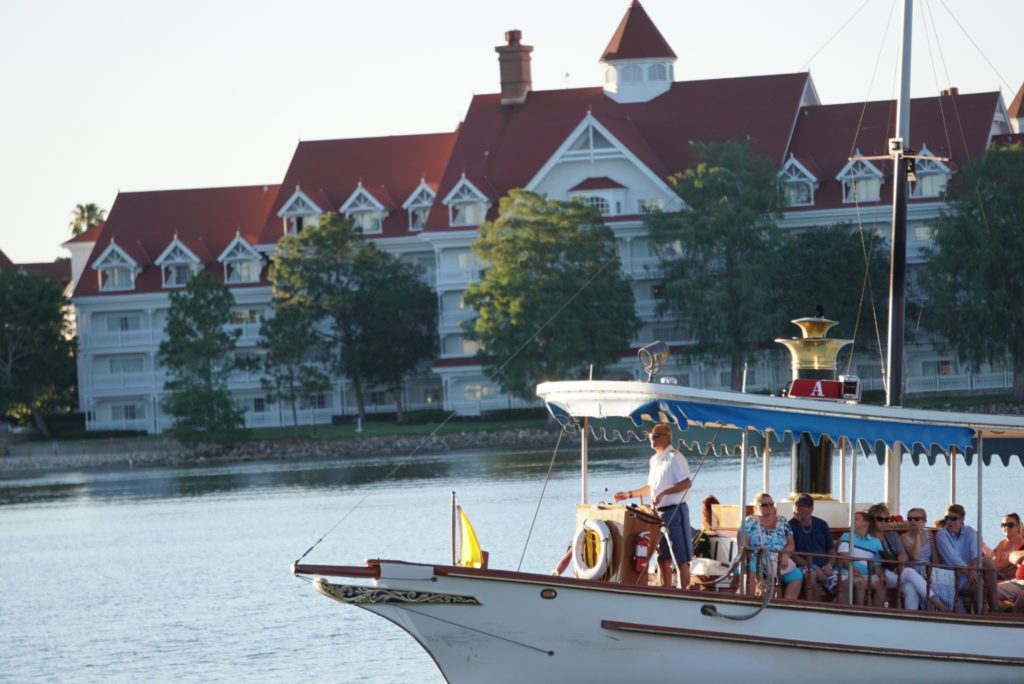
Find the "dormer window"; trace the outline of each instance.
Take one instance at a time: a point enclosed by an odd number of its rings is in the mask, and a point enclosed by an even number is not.
[[[917,179],[912,188],[912,196],[916,198],[941,197],[946,191],[950,174],[950,169],[930,152],[924,145],[919,154],[923,157],[929,158],[915,158],[915,174]]]
[[[283,220],[285,234],[292,235],[298,234],[305,227],[315,221],[316,217],[323,213],[321,209],[304,193],[297,186],[294,194],[289,198],[278,212],[278,216]]]
[[[855,158],[860,156],[860,151],[856,150],[854,154],[855,159],[851,160],[836,177],[842,184],[844,203],[852,203],[878,201],[880,197],[880,192],[884,177],[881,171],[867,160]]]
[[[617,215],[622,214],[625,196],[625,186],[611,178],[602,176],[588,178],[569,189],[570,200],[579,202],[598,211],[602,216]]]
[[[810,206],[814,205],[814,192],[818,185],[818,180],[812,173],[791,154],[779,175],[782,183],[787,203],[789,207]]]
[[[378,234],[382,232],[384,220],[387,214],[386,208],[363,187],[361,183],[341,208],[341,213],[352,220],[354,225],[364,234]]]
[[[120,291],[133,290],[135,279],[139,271],[137,262],[112,241],[108,247],[93,264],[93,268],[98,272],[98,283],[100,291]]]
[[[262,256],[243,238],[237,234],[235,238],[217,259],[224,265],[224,283],[252,283],[259,282],[260,274],[262,270]]]
[[[186,286],[188,281],[201,269],[201,262],[197,256],[175,237],[171,243],[154,262],[161,270],[163,288],[177,288]]]
[[[409,222],[408,225],[410,231],[417,232],[423,229],[428,219],[431,207],[435,199],[435,191],[422,180],[418,187],[406,201],[402,207],[407,210]]]
[[[450,226],[477,226],[485,220],[489,205],[486,197],[464,177],[456,185],[446,198],[445,202],[449,209]]]

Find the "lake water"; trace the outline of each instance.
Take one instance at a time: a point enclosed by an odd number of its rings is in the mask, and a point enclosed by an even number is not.
[[[450,494],[456,490],[495,566],[532,571],[549,572],[571,538],[579,489],[577,452],[562,448],[524,556],[524,548],[552,452],[491,450],[421,455],[411,459],[367,457],[340,461],[264,462],[216,466],[67,473],[0,479],[0,681],[105,682],[252,682],[308,680],[318,682],[443,682],[431,659],[399,628],[366,612],[330,601],[290,574],[289,564],[347,515],[304,560],[309,563],[356,564],[374,557],[450,563]],[[644,480],[648,449],[642,446],[591,451],[590,500],[604,499],[604,491],[638,487]],[[1000,515],[1021,506],[1017,493],[1024,491],[1024,468],[996,464],[986,470],[986,542],[997,542]],[[902,475],[904,508],[923,503],[933,519],[942,511],[948,491],[948,468],[906,465]],[[712,492],[723,502],[735,502],[739,492],[738,460],[690,459],[695,475],[693,502]],[[881,498],[882,468],[858,462],[858,500]],[[976,468],[960,468],[960,497],[974,526]],[[789,490],[788,459],[772,460],[772,491],[781,499]],[[751,469],[749,496],[761,489],[760,463]]]

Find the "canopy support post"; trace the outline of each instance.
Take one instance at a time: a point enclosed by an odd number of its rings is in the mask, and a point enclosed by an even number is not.
[[[848,522],[849,528],[848,535],[848,551],[850,556],[849,567],[847,568],[848,586],[848,594],[849,605],[854,605],[854,591],[853,570],[852,566],[853,558],[854,538],[855,534],[854,527],[854,522],[856,503],[856,484],[857,456],[855,452],[851,456],[851,484],[850,503],[848,517]],[[847,441],[845,435],[842,439],[844,445]]]
[[[950,461],[950,472],[949,495],[949,505],[956,503],[957,468],[956,459],[958,449],[954,446],[949,449]]]
[[[587,504],[588,500],[588,448],[589,426],[589,419],[584,416],[581,434],[581,504]]]
[[[846,447],[847,441],[844,437],[840,437],[840,458],[839,481],[839,502],[844,504],[847,500],[846,495]]]
[[[761,491],[768,493],[770,493],[770,472],[769,468],[770,454],[768,431],[765,431],[765,444],[763,450],[763,486]]]
[[[900,510],[900,472],[903,448],[903,443],[898,441],[886,447],[885,491],[884,499],[889,510],[893,514],[898,514]]]
[[[977,525],[976,529],[977,541],[977,554],[978,579],[976,591],[976,614],[981,615],[987,589],[984,585],[985,579],[985,574],[982,570],[983,566],[983,554],[982,550],[983,538],[982,522],[983,518],[983,502],[982,495],[983,473],[983,436],[980,430],[977,434],[977,448],[976,452],[977,464]],[[993,611],[996,606],[992,606]]]
[[[747,473],[749,442],[749,431],[744,429],[741,444],[741,461],[740,488],[737,539],[737,551],[741,557],[740,569],[741,575],[740,587],[742,595],[746,595],[748,579],[748,560],[744,558],[745,552],[744,528],[747,494]]]

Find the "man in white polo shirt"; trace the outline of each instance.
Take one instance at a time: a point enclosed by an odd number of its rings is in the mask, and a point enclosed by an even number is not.
[[[673,554],[678,567],[680,588],[688,587],[690,580],[689,564],[692,554],[689,515],[686,499],[691,483],[691,475],[686,458],[672,446],[672,429],[668,424],[658,423],[649,434],[650,443],[655,452],[650,458],[647,484],[634,490],[616,492],[614,496],[615,502],[635,497],[651,496],[668,532],[667,537],[663,535],[657,552],[663,586],[671,586],[671,568]],[[671,554],[668,546],[670,542]]]

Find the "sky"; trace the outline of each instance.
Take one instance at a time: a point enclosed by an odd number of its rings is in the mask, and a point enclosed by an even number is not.
[[[177,0],[173,2],[110,0],[1,0],[0,5],[0,198],[7,216],[0,231],[0,249],[16,262],[49,261],[63,255],[74,205],[93,202],[109,210],[120,191],[279,183],[298,141],[448,131],[456,128],[474,94],[499,90],[496,47],[508,29],[521,29],[524,44],[531,45],[534,90],[598,86],[603,81],[599,58],[630,0],[437,0],[430,2],[407,0],[294,0],[284,3],[255,0]],[[678,56],[676,81],[809,71],[824,104],[894,97],[900,9],[895,0],[643,0],[645,8]],[[1024,79],[1024,62],[1019,55],[1022,0],[916,0],[913,95],[927,97],[952,84],[965,93],[1001,90],[1007,107]]]

